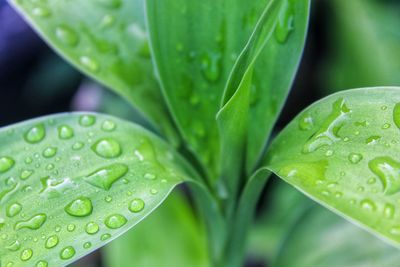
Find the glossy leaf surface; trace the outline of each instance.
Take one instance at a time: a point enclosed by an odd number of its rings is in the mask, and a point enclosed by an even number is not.
[[[205,234],[187,201],[179,192],[175,191],[162,205],[143,222],[120,238],[109,244],[105,249],[105,259],[108,267],[112,267],[116,266],[121,267],[152,267],[156,266],[173,267],[185,267],[189,266],[198,267],[203,267],[208,266],[207,250],[206,245]]]
[[[145,217],[159,205],[176,185],[186,179],[184,164],[169,146],[150,133],[132,123],[109,116],[97,114],[79,114],[73,113],[45,117],[13,125],[0,130],[0,152],[0,257],[2,266],[12,263],[16,266],[33,266],[42,262],[40,266],[63,266],[100,247],[129,229]]]
[[[139,0],[130,1],[124,0],[95,0],[85,1],[73,0],[49,1],[9,0],[56,51],[83,72],[125,97],[147,116],[158,127],[170,136],[174,135],[172,122],[169,117],[167,109],[157,82],[154,77],[144,22],[144,12],[143,1]]]
[[[398,198],[400,191],[400,160],[399,156],[400,130],[400,88],[394,87],[381,87],[350,90],[335,94],[323,99],[306,109],[287,126],[272,144],[265,163],[272,171],[313,199],[337,213],[375,233],[396,245],[400,242],[400,227],[398,220],[400,213]]]
[[[308,212],[294,226],[281,248],[281,252],[276,262],[271,266],[278,267],[299,267],[310,266],[333,267],[341,266],[362,267],[371,266],[388,267],[397,266],[400,259],[400,255],[398,249],[392,247],[368,233],[360,229],[343,219],[319,207],[315,207]]]

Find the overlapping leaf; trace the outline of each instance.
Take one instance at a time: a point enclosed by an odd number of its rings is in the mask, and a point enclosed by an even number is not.
[[[398,195],[400,191],[400,160],[399,156],[400,130],[400,88],[394,87],[381,87],[349,90],[332,95],[314,104],[303,112],[290,123],[276,139],[270,149],[265,164],[283,179],[326,207],[368,229],[396,245],[400,244],[400,235]]]
[[[144,22],[143,2],[139,0],[130,1],[124,0],[97,0],[85,1],[73,0],[51,1],[9,0],[25,17],[42,36],[47,40],[50,45],[70,62],[82,71],[125,97],[147,116],[155,125],[171,138],[175,138],[173,125],[157,82],[154,77]]]
[[[113,117],[97,114],[62,114],[37,119],[10,126],[0,130],[0,203],[0,266],[8,266],[12,263],[16,266],[63,266],[107,243],[126,231],[145,217],[157,207],[177,184],[187,179],[185,164],[173,150],[158,138],[141,128],[130,123]]]

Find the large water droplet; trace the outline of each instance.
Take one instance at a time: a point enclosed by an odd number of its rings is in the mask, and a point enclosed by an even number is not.
[[[93,209],[92,203],[90,199],[85,197],[80,197],[70,202],[64,209],[68,214],[74,216],[79,217],[83,217],[87,216],[91,214]]]
[[[309,153],[314,151],[318,149],[323,146],[331,145],[335,142],[340,140],[339,131],[343,125],[345,120],[350,112],[350,109],[348,109],[343,98],[341,98],[334,102],[332,106],[332,110],[330,114],[323,124],[322,124],[320,129],[307,141],[303,148],[303,153]]]
[[[94,125],[96,121],[96,117],[92,115],[82,115],[79,119],[79,123],[81,126],[88,127]]]
[[[115,164],[110,165],[97,170],[91,174],[85,177],[84,178],[85,181],[90,184],[105,190],[109,190],[114,182],[123,177],[128,171],[128,167],[124,164],[115,163]]]
[[[17,240],[13,242],[8,246],[6,248],[11,251],[18,251],[21,247],[21,243]]]
[[[97,223],[93,222],[90,222],[86,225],[85,230],[86,232],[91,235],[95,234],[99,231],[99,227]]]
[[[280,176],[295,180],[305,185],[309,186],[317,181],[321,181],[325,180],[325,174],[328,164],[327,160],[321,160],[321,161],[301,163],[296,163],[290,164],[285,166],[278,171]]]
[[[129,210],[134,213],[137,213],[143,210],[145,206],[145,202],[141,199],[140,198],[136,198],[131,201],[129,206]]]
[[[38,124],[29,129],[25,134],[24,137],[27,142],[32,144],[37,143],[43,140],[46,134],[45,128],[44,124]]]
[[[83,66],[84,67],[88,70],[92,72],[98,72],[100,68],[99,63],[94,59],[90,57],[86,56],[83,56],[79,58],[80,62]]]
[[[57,26],[55,33],[56,37],[64,44],[72,47],[77,45],[79,41],[79,36],[75,33],[76,32],[67,26],[63,25],[58,27]]]
[[[19,230],[24,228],[28,229],[35,230],[39,229],[45,222],[47,218],[48,217],[44,214],[39,214],[35,215],[29,219],[24,221],[20,221],[15,224],[15,230]]]
[[[32,249],[28,248],[29,249],[25,249],[21,252],[20,259],[23,261],[27,261],[32,258],[33,254],[33,253]]]
[[[105,120],[102,124],[101,128],[102,128],[103,131],[111,132],[111,131],[115,130],[116,126],[116,125],[113,121],[109,120]]]
[[[57,235],[53,235],[48,237],[45,243],[45,247],[48,249],[49,249],[53,248],[57,246],[59,242],[59,239]]]
[[[361,201],[360,204],[362,208],[363,209],[367,211],[372,212],[376,210],[376,206],[374,202],[372,200],[368,199],[365,199]]]
[[[105,224],[108,228],[113,229],[117,229],[121,227],[126,224],[127,220],[123,215],[118,214],[114,214],[109,216],[105,219]]]
[[[391,195],[397,193],[400,189],[400,163],[389,157],[377,157],[370,161],[368,165],[372,172],[378,176],[383,184],[384,192],[387,195]]]
[[[58,127],[58,135],[60,139],[69,139],[73,137],[74,136],[74,132],[72,128],[70,126],[66,125],[62,125]]]
[[[275,30],[274,34],[276,39],[279,43],[285,43],[288,38],[289,34],[293,31],[294,27],[294,18],[295,10],[291,1],[287,0],[284,3],[279,15],[277,24]]]
[[[75,255],[75,250],[72,246],[68,246],[68,247],[63,248],[60,253],[60,258],[64,260],[67,260],[71,258]]]
[[[120,144],[115,140],[111,138],[105,138],[98,141],[92,146],[92,150],[98,155],[105,158],[114,158],[120,156],[122,152]]]
[[[0,173],[2,173],[6,172],[12,168],[16,162],[10,157],[5,156],[0,158]]]
[[[21,204],[17,203],[13,203],[11,204],[7,207],[6,214],[9,217],[13,217],[20,213],[20,212],[22,209],[22,208]]]
[[[49,147],[45,149],[42,154],[45,158],[50,158],[55,156],[57,152],[57,148],[55,147]]]

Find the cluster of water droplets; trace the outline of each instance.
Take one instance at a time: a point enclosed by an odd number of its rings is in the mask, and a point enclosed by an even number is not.
[[[68,260],[75,256],[80,248],[75,245],[61,246],[62,237],[60,233],[63,227],[58,225],[54,228],[54,235],[47,231],[40,234],[41,229],[56,216],[45,212],[40,212],[27,216],[32,205],[36,205],[36,200],[31,199],[32,203],[24,203],[25,197],[7,203],[8,198],[19,190],[24,194],[33,194],[37,189],[38,197],[50,205],[53,199],[71,194],[80,188],[81,195],[64,203],[63,208],[65,215],[75,218],[89,218],[84,227],[84,232],[89,236],[95,236],[103,227],[103,232],[107,229],[111,231],[123,227],[130,217],[120,213],[111,213],[102,218],[92,218],[95,208],[95,201],[91,198],[92,194],[85,194],[86,190],[82,190],[82,184],[78,187],[80,181],[84,181],[97,192],[105,192],[110,191],[115,183],[121,180],[123,185],[131,182],[125,177],[129,171],[128,165],[117,161],[124,156],[124,149],[119,140],[112,137],[101,137],[97,140],[93,140],[96,134],[91,129],[97,125],[97,118],[93,115],[81,115],[77,124],[81,127],[79,135],[75,135],[76,127],[66,124],[55,126],[55,121],[52,119],[47,122],[38,123],[26,129],[21,137],[28,146],[26,150],[27,155],[35,151],[37,146],[44,147],[40,153],[33,153],[32,156],[28,156],[20,162],[11,155],[0,156],[0,178],[10,176],[4,180],[5,187],[0,190],[0,202],[5,206],[5,217],[0,216],[0,240],[6,245],[5,249],[14,253],[19,253],[19,259],[23,262],[30,262],[35,256],[35,248],[24,246],[25,241],[36,242],[42,240],[44,248],[49,250],[58,249],[60,260]],[[71,153],[78,155],[84,147],[105,161],[105,165],[81,177],[66,178],[60,179],[55,178],[58,173],[56,165],[60,162],[62,168],[68,168],[63,160],[66,149],[62,142],[67,142]],[[145,138],[140,141],[139,146],[129,151],[132,158],[147,168],[165,170],[164,166],[158,161],[156,153],[150,140]],[[134,191],[128,190],[126,194],[132,198],[125,205],[125,209],[133,215],[142,212],[146,206],[143,198],[135,196]],[[107,119],[101,122],[99,126],[103,136],[113,133],[118,126],[113,120]],[[157,175],[151,172],[145,172],[142,178],[145,183],[152,182],[157,179]],[[80,226],[71,223],[66,226],[66,232],[75,232]],[[44,145],[48,137],[51,141],[52,135],[54,130],[59,141]],[[111,239],[111,233],[103,233],[97,238],[101,241]],[[147,192],[149,196],[157,195],[159,191],[155,188],[150,188]],[[93,246],[91,240],[82,244],[82,249],[89,249]],[[83,129],[87,132],[88,140],[74,141],[81,138]],[[110,204],[115,196],[107,195],[103,201]],[[19,266],[16,261],[4,262],[4,266]],[[47,262],[43,259],[36,262],[36,266],[47,266]],[[54,161],[42,167],[41,161]],[[35,174],[43,172],[49,174],[43,177]],[[40,237],[29,236],[32,233],[39,233]],[[15,135],[14,131],[10,131],[9,135]],[[167,179],[162,179],[160,183],[165,183]],[[16,176],[11,174],[16,172],[20,174]],[[39,189],[36,181],[40,181]],[[8,227],[12,228],[14,232],[10,231]],[[91,169],[90,165],[84,168]],[[78,161],[83,160],[79,156]],[[77,165],[71,168],[81,167]]]

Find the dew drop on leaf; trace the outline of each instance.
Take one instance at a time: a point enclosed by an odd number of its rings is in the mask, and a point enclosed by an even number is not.
[[[87,216],[91,214],[93,209],[92,203],[90,199],[86,197],[79,197],[68,204],[64,209],[69,215],[77,217],[83,217]]]
[[[397,193],[400,189],[400,163],[389,157],[385,156],[383,157],[379,157],[375,158],[368,163],[368,165],[371,171],[380,178],[384,189],[384,193],[387,195],[391,195]]]
[[[97,187],[105,190],[109,190],[114,182],[115,182],[121,178],[128,172],[128,167],[124,164],[116,163],[99,169],[85,177],[84,178],[85,181],[90,184]]]
[[[15,230],[18,230],[26,228],[27,229],[36,230],[40,228],[45,222],[47,220],[47,216],[46,215],[42,213],[43,214],[38,214],[33,216],[29,219],[24,221],[20,221],[15,224]]]
[[[50,158],[55,156],[57,152],[57,148],[53,147],[49,147],[45,149],[42,154],[44,158],[45,157],[46,158]]]
[[[119,8],[122,4],[121,0],[96,0],[99,4],[107,8]]]
[[[69,139],[73,137],[74,136],[74,132],[72,128],[70,126],[66,125],[62,125],[58,127],[58,135],[60,139]]]
[[[104,158],[113,158],[117,157],[121,155],[122,151],[120,144],[115,140],[111,138],[105,138],[98,141],[92,146],[92,150],[99,156],[103,157]]]
[[[279,43],[285,43],[287,40],[289,35],[294,29],[294,18],[295,10],[291,1],[289,0],[285,0],[281,11],[280,12],[274,34],[276,39]]]
[[[90,222],[86,224],[85,230],[86,232],[91,235],[95,234],[99,231],[99,227],[97,223],[94,222]]]
[[[363,158],[363,156],[361,154],[357,153],[350,153],[348,157],[349,161],[354,164],[356,164],[360,162]]]
[[[57,246],[59,242],[59,239],[57,235],[53,235],[48,237],[45,243],[45,248],[49,249],[53,248]]]
[[[49,9],[42,7],[36,7],[32,9],[32,15],[39,17],[49,17],[51,15],[51,11]]]
[[[129,206],[129,210],[134,213],[137,213],[143,210],[145,206],[145,202],[141,199],[140,198],[136,198],[131,201]]]
[[[367,211],[372,212],[376,210],[376,206],[374,202],[372,200],[368,199],[365,199],[360,202],[361,208]]]
[[[393,219],[393,218],[395,214],[395,207],[391,204],[386,204],[384,208],[384,216],[389,219]]]
[[[302,115],[299,120],[299,129],[303,131],[311,130],[313,127],[314,126],[313,119],[311,116],[312,115],[305,113],[307,114]]]
[[[48,262],[41,260],[37,262],[35,266],[36,267],[47,267],[48,266]]]
[[[86,242],[83,244],[83,248],[87,249],[91,248],[92,245],[91,242]]]
[[[96,72],[98,72],[100,67],[98,62],[94,59],[90,57],[86,56],[81,56],[79,60],[83,67],[84,67],[88,70],[95,73]]]
[[[114,214],[109,216],[105,219],[105,224],[108,228],[113,229],[117,229],[121,227],[126,224],[127,220],[123,215],[118,214]]]
[[[76,32],[67,26],[63,25],[62,26],[58,26],[55,31],[55,34],[59,41],[60,40],[63,44],[73,47],[77,45],[79,41],[79,36],[75,33]]]
[[[11,251],[18,251],[21,247],[21,246],[20,242],[17,240],[15,241],[8,246],[6,248]]]
[[[46,134],[46,132],[44,124],[38,124],[29,129],[25,134],[24,137],[27,142],[33,144],[37,143],[43,140]]]
[[[400,103],[397,103],[394,108],[393,111],[393,120],[396,126],[400,129]]]
[[[68,224],[67,229],[68,232],[73,232],[76,228],[75,224]]]
[[[111,235],[107,233],[102,235],[101,234],[100,240],[103,241],[108,240],[111,236]]]
[[[201,59],[201,66],[203,74],[206,79],[211,82],[214,82],[218,80],[221,74],[221,58],[222,58],[220,54],[215,52],[213,53],[205,53]]]
[[[20,259],[23,261],[27,261],[32,258],[33,254],[33,253],[32,249],[28,248],[29,249],[25,249],[21,252]]]
[[[20,213],[20,212],[22,209],[22,208],[21,204],[17,203],[13,203],[9,205],[6,210],[6,215],[9,217],[13,217]]]
[[[79,124],[84,127],[88,127],[94,125],[96,121],[96,120],[95,116],[91,115],[83,115],[81,116],[80,116],[79,120]]]
[[[25,180],[29,178],[34,172],[33,170],[23,170],[20,175],[20,179]]]
[[[0,158],[0,173],[2,173],[6,172],[12,168],[14,166],[15,162],[11,157],[4,156]]]
[[[116,126],[116,125],[113,121],[109,120],[105,120],[102,124],[101,129],[104,131],[110,132],[114,130],[115,130]]]
[[[67,260],[71,258],[75,255],[75,250],[72,246],[68,246],[64,248],[63,248],[60,253],[60,258],[64,260]]]

